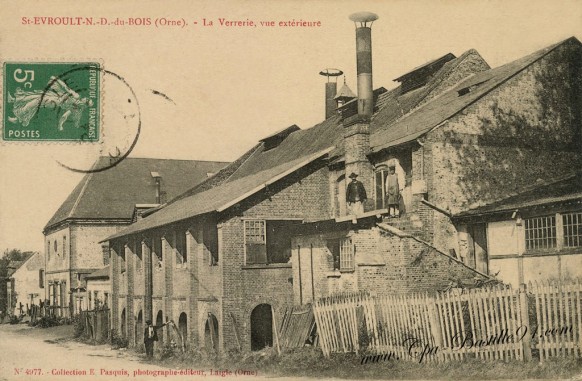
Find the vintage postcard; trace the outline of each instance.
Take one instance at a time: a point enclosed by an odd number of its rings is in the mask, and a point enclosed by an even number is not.
[[[483,1],[228,0],[222,1],[54,1],[3,1],[0,9],[0,380],[223,379],[565,379],[582,379],[582,1]]]

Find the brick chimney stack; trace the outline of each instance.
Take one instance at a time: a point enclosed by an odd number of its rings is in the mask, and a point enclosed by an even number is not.
[[[335,115],[337,106],[335,98],[337,93],[337,77],[343,75],[342,71],[338,69],[327,68],[319,73],[321,75],[327,77],[327,81],[325,87],[325,120]]]

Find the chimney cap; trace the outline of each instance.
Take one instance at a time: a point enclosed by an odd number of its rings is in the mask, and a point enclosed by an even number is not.
[[[320,75],[330,77],[335,77],[343,75],[343,71],[338,69],[332,68],[327,68],[319,72]]]
[[[362,22],[360,23],[372,22],[378,19],[379,16],[375,13],[369,12],[363,11],[365,12],[360,12],[354,13],[349,16],[349,19],[354,22]]]

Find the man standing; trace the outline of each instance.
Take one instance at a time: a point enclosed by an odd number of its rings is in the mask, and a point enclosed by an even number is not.
[[[353,180],[348,184],[346,192],[346,199],[351,215],[360,215],[364,213],[364,208],[363,204],[367,197],[366,191],[363,183],[356,179],[358,175],[352,172],[349,177]]]
[[[389,216],[394,217],[399,216],[400,189],[398,179],[398,177],[395,172],[395,167],[391,166],[389,169],[389,173],[386,178],[386,202],[388,206],[388,212]]]
[[[146,326],[144,332],[144,342],[146,353],[146,357],[150,359],[154,357],[153,356],[154,342],[158,340],[157,330],[163,327],[169,323],[165,323],[160,326],[153,326],[151,320],[146,320]]]

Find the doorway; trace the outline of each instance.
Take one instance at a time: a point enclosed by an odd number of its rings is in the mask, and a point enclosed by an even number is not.
[[[272,346],[273,344],[272,307],[268,304],[261,304],[254,308],[251,314],[251,350],[255,351],[260,350],[268,346]]]

